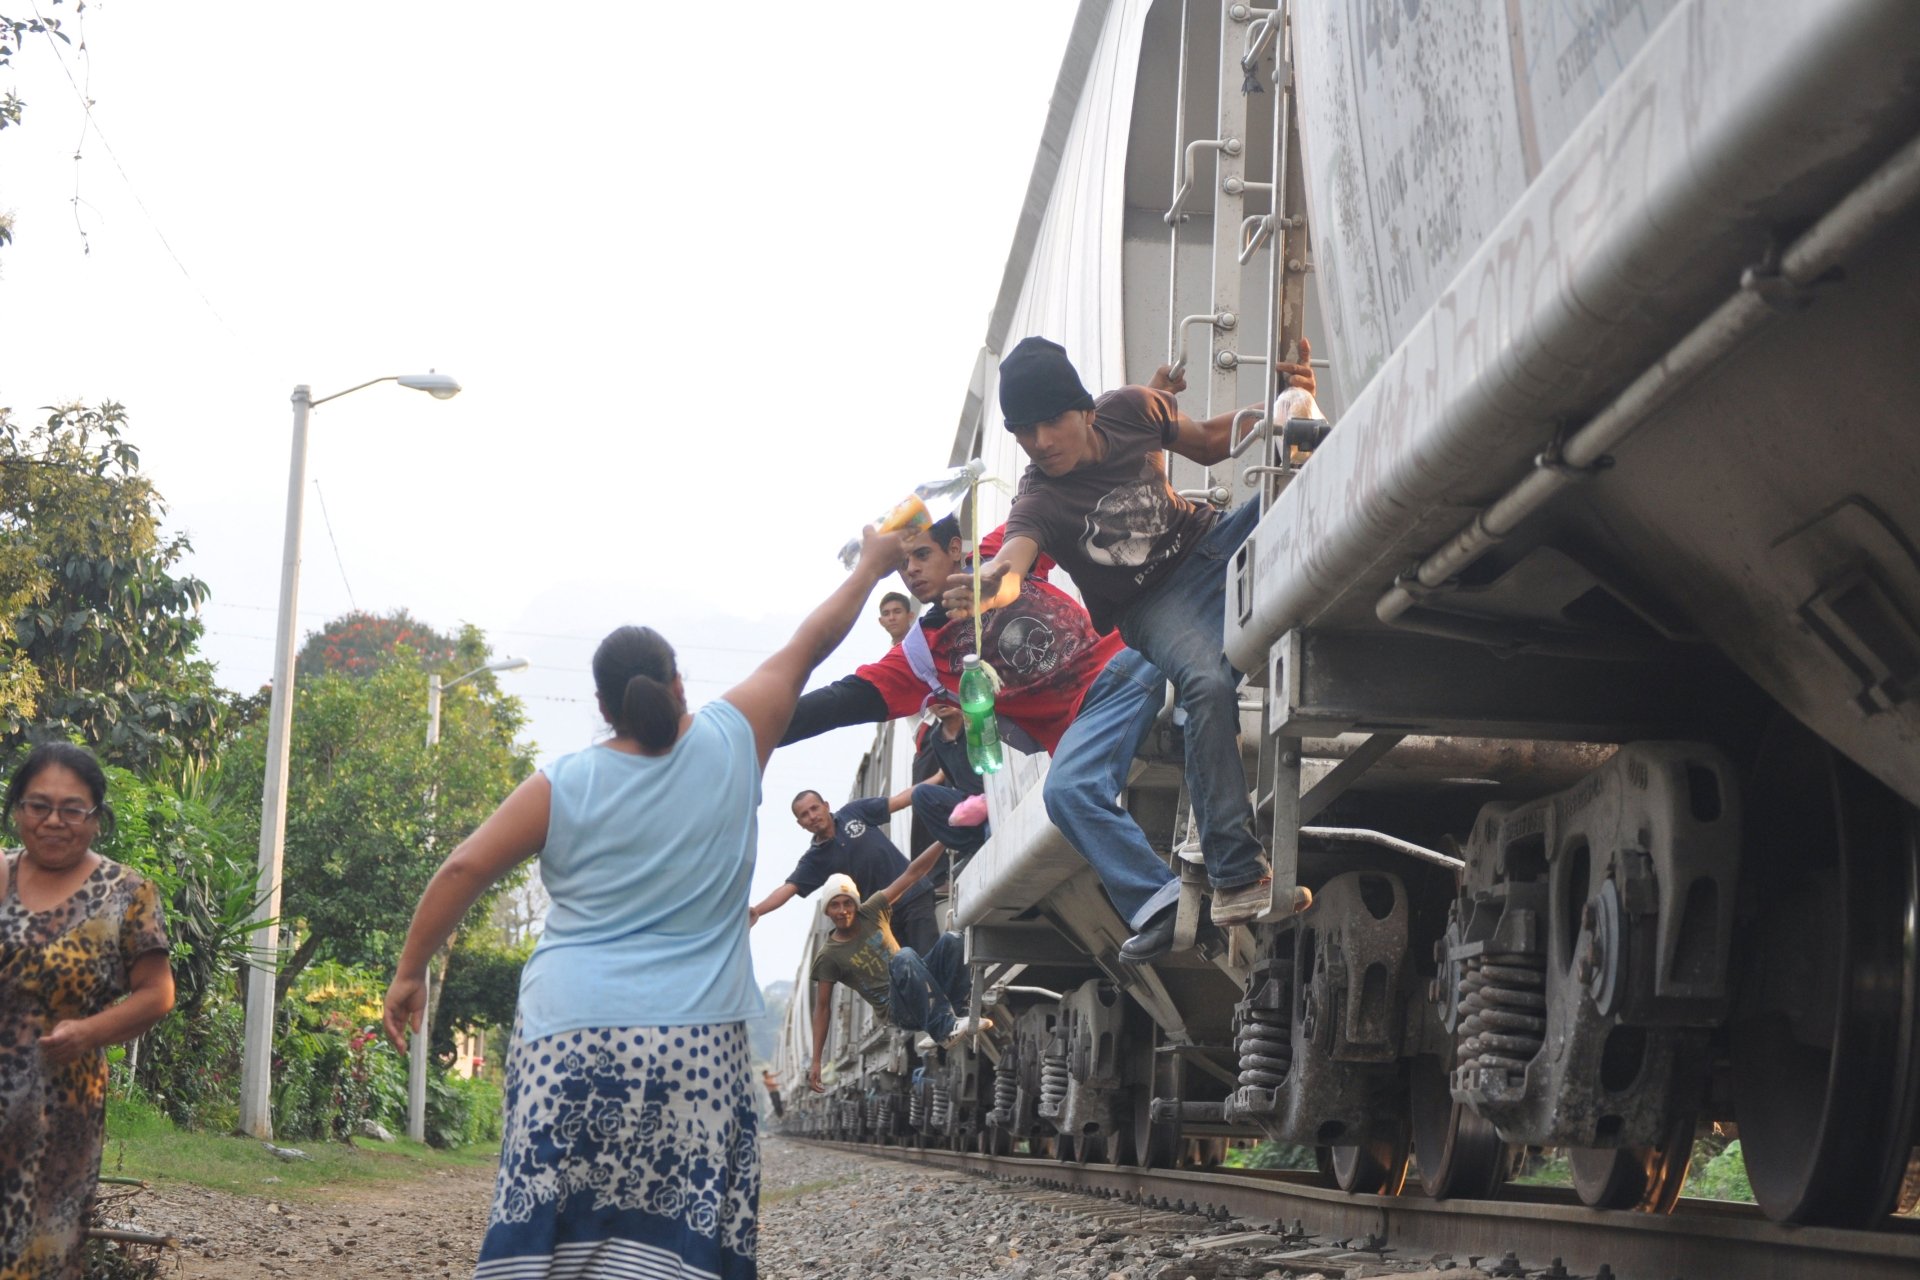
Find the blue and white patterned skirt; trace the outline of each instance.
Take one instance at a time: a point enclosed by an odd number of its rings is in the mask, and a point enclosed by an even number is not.
[[[479,1280],[553,1280],[596,1276],[643,1277],[647,1280],[753,1280],[759,1181],[757,1120],[748,1073],[748,1036],[743,1022],[694,1026],[594,1028],[523,1042],[516,1026],[506,1072],[506,1127],[497,1184],[475,1277]]]

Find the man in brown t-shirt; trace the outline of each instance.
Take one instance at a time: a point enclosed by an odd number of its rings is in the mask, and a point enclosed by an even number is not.
[[[1167,477],[1166,449],[1209,467],[1231,456],[1233,412],[1199,422],[1182,415],[1173,396],[1186,386],[1162,367],[1149,387],[1126,387],[1095,399],[1086,390],[1062,347],[1041,337],[1024,338],[1000,364],[999,395],[1006,426],[1031,461],[1010,512],[1002,549],[980,569],[983,608],[997,607],[1017,592],[1020,578],[1043,552],[1074,578],[1097,629],[1118,628],[1124,640],[1167,675],[1186,714],[1186,772],[1213,894],[1212,920],[1230,925],[1254,918],[1268,899],[1270,880],[1257,838],[1238,745],[1238,673],[1223,656],[1226,563],[1258,521],[1258,503],[1250,502],[1222,517],[1177,495]],[[1122,954],[1137,960],[1164,950],[1172,935],[1174,903],[1170,901],[1123,948]],[[1292,385],[1314,390],[1309,347],[1302,339],[1299,362],[1278,366]],[[968,606],[972,579],[962,575],[950,579],[949,608]]]
[[[845,984],[869,1003],[886,1021],[904,1030],[926,1032],[929,1039],[920,1044],[924,1054],[935,1044],[948,1046],[974,1031],[990,1029],[992,1020],[956,1017],[955,1008],[966,1004],[971,988],[960,936],[944,933],[923,957],[896,942],[890,923],[894,904],[927,873],[945,851],[940,842],[931,843],[892,884],[859,901],[853,879],[843,874],[828,878],[822,910],[834,927],[813,962],[808,975],[815,985],[812,1058],[808,1087],[820,1093],[822,1058],[831,1017],[831,994],[835,983]]]

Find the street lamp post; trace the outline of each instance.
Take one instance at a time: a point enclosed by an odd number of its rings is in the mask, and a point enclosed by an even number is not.
[[[431,993],[432,978],[430,962],[423,978],[423,1008],[421,1029],[413,1034],[410,1043],[407,1137],[415,1141],[425,1142],[426,1089],[429,1060]],[[531,666],[528,659],[521,657],[504,659],[478,667],[444,684],[437,672],[428,676],[428,722],[426,745],[430,750],[437,746],[440,737],[441,701],[444,692],[482,673],[519,671]]]
[[[248,973],[239,1122],[241,1131],[261,1139],[272,1138],[271,1099],[272,1034],[275,1017],[278,939],[294,680],[296,617],[309,415],[313,407],[387,380],[446,400],[459,393],[460,385],[449,376],[431,372],[417,375],[388,375],[315,400],[306,384],[295,386],[292,397],[294,419],[279,604],[267,734],[258,865],[261,894],[253,916],[254,940]]]

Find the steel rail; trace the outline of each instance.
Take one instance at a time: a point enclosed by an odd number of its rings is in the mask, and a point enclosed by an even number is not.
[[[1352,1195],[1309,1182],[1311,1175],[1252,1170],[1152,1169],[1007,1156],[796,1138],[837,1149],[1021,1180],[1162,1209],[1179,1209],[1242,1220],[1249,1228],[1302,1225],[1312,1240],[1284,1240],[1277,1232],[1270,1247],[1250,1240],[1265,1259],[1293,1250],[1371,1237],[1384,1244],[1388,1260],[1419,1263],[1444,1253],[1464,1264],[1469,1255],[1484,1257],[1486,1267],[1512,1251],[1529,1277],[1546,1272],[1559,1258],[1570,1275],[1594,1277],[1605,1264],[1617,1280],[1706,1280],[1736,1276],[1748,1280],[1906,1280],[1920,1273],[1920,1223],[1894,1219],[1877,1232],[1788,1226],[1767,1221],[1753,1206],[1687,1198],[1673,1215],[1591,1210],[1555,1188],[1510,1187],[1507,1199],[1437,1201],[1415,1193],[1398,1196]]]

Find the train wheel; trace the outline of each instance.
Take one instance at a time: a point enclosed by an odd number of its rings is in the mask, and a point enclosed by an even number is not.
[[[1183,1076],[1183,1064],[1178,1055],[1160,1055],[1155,1052],[1156,1035],[1151,1027],[1135,1038],[1136,1054],[1131,1075],[1136,1082],[1129,1089],[1132,1125],[1132,1161],[1140,1168],[1171,1168],[1183,1147],[1179,1121],[1155,1123],[1151,1115],[1151,1104],[1157,1090],[1164,1090],[1159,1096],[1178,1096]]]
[[[1920,1079],[1920,980],[1920,837],[1912,807],[1795,722],[1782,721],[1763,739],[1748,794],[1740,940],[1747,948],[1731,1026],[1733,1103],[1750,1183],[1761,1208],[1776,1221],[1858,1228],[1882,1220],[1896,1205],[1911,1152]]]
[[[1659,1146],[1610,1149],[1571,1149],[1567,1152],[1573,1185],[1583,1204],[1596,1208],[1627,1209],[1660,1214],[1672,1213],[1684,1185],[1690,1165],[1695,1128],[1694,1116],[1687,1114],[1677,1118],[1666,1141]]]
[[[1377,1125],[1365,1144],[1329,1147],[1329,1170],[1334,1186],[1351,1194],[1398,1195],[1407,1179],[1410,1144],[1409,1126],[1404,1118],[1397,1118],[1395,1123],[1387,1126]]]
[[[1060,1163],[1072,1163],[1076,1161],[1075,1140],[1072,1135],[1056,1134],[1051,1140],[1051,1157]]]
[[[1410,1079],[1411,1163],[1426,1194],[1436,1199],[1465,1198],[1492,1199],[1506,1180],[1512,1156],[1492,1124],[1451,1098],[1445,1066],[1437,1057],[1425,1056],[1413,1060]]]

